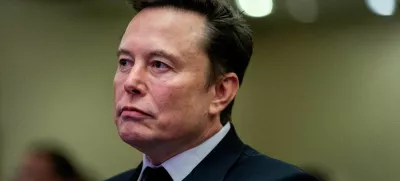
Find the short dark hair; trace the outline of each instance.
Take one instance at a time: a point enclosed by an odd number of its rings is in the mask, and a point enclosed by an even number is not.
[[[240,86],[243,82],[243,78],[253,52],[253,42],[250,28],[248,26],[245,22],[242,14],[233,9],[228,3],[223,0],[129,0],[129,2],[137,12],[149,7],[172,7],[198,13],[204,16],[207,20],[206,25],[207,29],[205,30],[207,34],[205,45],[205,50],[207,53],[211,63],[209,76],[207,84],[208,89],[212,85],[217,82],[220,76],[232,72],[238,76]],[[234,100],[221,112],[220,120],[223,125],[229,121],[231,121],[231,116]]]

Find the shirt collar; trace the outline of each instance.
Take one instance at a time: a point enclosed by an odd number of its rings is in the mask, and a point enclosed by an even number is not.
[[[231,128],[229,121],[220,131],[210,138],[201,144],[197,146],[179,154],[166,161],[158,166],[152,164],[149,160],[146,155],[143,154],[143,164],[141,172],[138,180],[140,180],[143,172],[146,167],[150,167],[155,168],[160,167],[164,167],[170,175],[174,181],[181,181],[205,158],[217,145],[220,141],[224,138]]]

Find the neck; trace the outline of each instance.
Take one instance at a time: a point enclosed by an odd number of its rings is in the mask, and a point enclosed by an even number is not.
[[[165,143],[169,145],[162,144],[158,144],[161,145],[156,148],[150,149],[153,151],[144,152],[147,157],[152,164],[155,165],[161,165],[162,163],[179,154],[186,151],[199,145],[213,136],[217,133],[222,129],[222,126],[219,121],[218,124],[216,124],[208,129],[205,130],[200,134],[196,136],[191,139],[187,139],[173,143]]]

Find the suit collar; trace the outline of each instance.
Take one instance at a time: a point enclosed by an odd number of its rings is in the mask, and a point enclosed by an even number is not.
[[[134,171],[132,175],[129,180],[130,181],[137,181],[139,178],[140,174],[142,170],[143,163],[141,162]]]
[[[238,136],[232,123],[229,131],[226,135],[216,147],[201,161],[183,181],[199,181],[210,180],[217,181],[222,180],[228,171],[233,165],[240,156],[245,146]],[[131,181],[137,181],[139,177],[142,170],[143,163],[140,163],[138,167],[134,171],[131,178]]]
[[[155,168],[160,166],[164,167],[173,179],[174,180],[181,181],[188,176],[197,165],[217,146],[228,133],[232,124],[229,123],[224,126],[215,134],[200,144],[179,154],[178,154],[164,162],[160,165],[153,165],[150,161],[146,155],[143,155],[143,161],[142,170],[140,175],[142,175],[145,167],[150,167]],[[138,177],[141,178],[141,176]]]
[[[235,130],[233,125],[231,123],[231,129],[218,145],[216,146],[214,150],[207,155],[205,159],[200,162],[198,166],[182,181],[199,181],[210,180],[217,181],[222,180],[228,171],[230,169],[240,156],[245,146],[238,136]]]

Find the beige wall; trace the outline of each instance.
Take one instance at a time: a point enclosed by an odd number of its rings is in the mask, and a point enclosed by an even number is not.
[[[296,163],[304,164],[309,163],[319,163],[332,169],[350,180],[364,181],[381,180],[398,180],[396,169],[400,167],[400,146],[399,141],[400,115],[399,111],[400,101],[400,40],[400,24],[375,22],[368,25],[357,25],[321,27],[295,28],[282,32],[273,32],[268,36],[259,36],[256,40],[256,49],[254,58],[249,70],[235,110],[235,119],[244,139],[266,153]]]
[[[4,31],[6,41],[1,41],[1,45],[6,42],[7,54],[2,54],[1,79],[1,119],[2,124],[1,131],[4,136],[2,142],[1,169],[7,178],[12,175],[19,159],[26,147],[33,141],[50,138],[60,140],[84,166],[100,178],[105,178],[117,172],[133,166],[139,161],[138,153],[121,142],[117,136],[112,114],[113,109],[112,104],[113,93],[112,82],[115,66],[115,53],[124,25],[130,18],[128,14],[121,18],[117,16],[111,17],[96,15],[90,16],[85,14],[96,13],[97,9],[92,8],[92,12],[86,12],[85,8],[72,6],[67,4],[62,6],[37,4],[22,4],[13,3],[4,8],[10,18],[5,20],[6,25]]]
[[[284,30],[256,31],[255,53],[234,109],[234,122],[239,133],[245,141],[264,153],[300,165],[314,164],[325,167],[349,181],[397,180],[397,170],[400,166],[400,144],[398,140],[400,124],[400,82],[400,40],[400,24],[389,20],[367,22],[355,24],[342,24],[297,26]],[[128,11],[111,11],[106,14],[100,14],[104,7],[91,8],[89,12],[83,6],[10,3],[0,7],[2,14],[0,35],[0,150],[0,181],[13,175],[21,155],[28,144],[35,140],[49,138],[60,140],[74,155],[84,168],[101,179],[134,166],[140,161],[140,154],[120,141],[112,121],[112,82],[115,65],[115,51],[121,34],[132,13]]]

